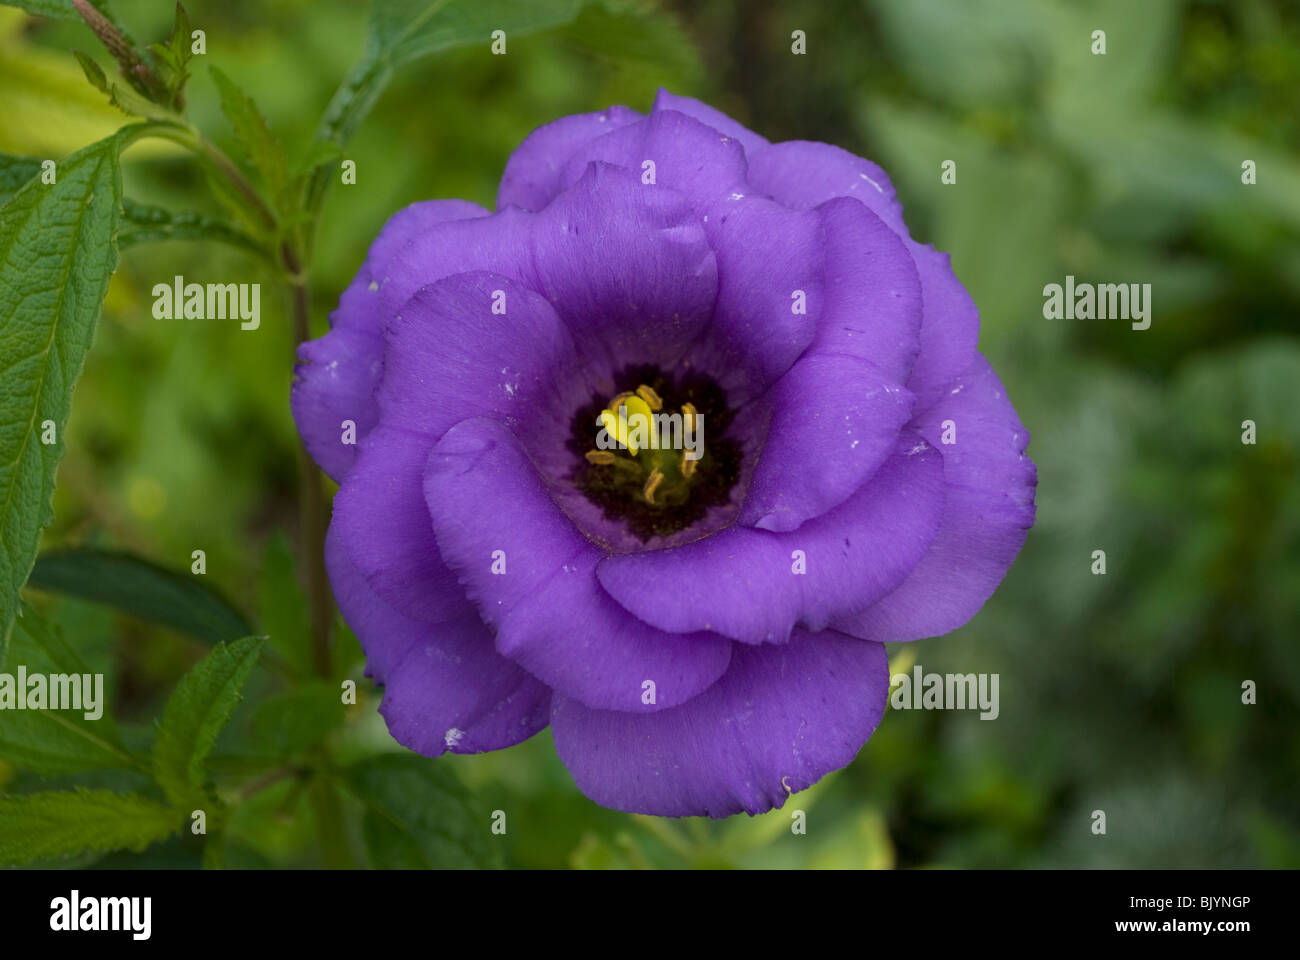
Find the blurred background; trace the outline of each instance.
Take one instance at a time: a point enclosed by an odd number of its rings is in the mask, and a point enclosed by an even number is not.
[[[545,733],[508,752],[433,760],[458,781],[473,809],[509,811],[500,863],[526,867],[1300,867],[1300,192],[1300,4],[1286,0],[789,0],[762,8],[730,0],[589,5],[571,25],[509,40],[507,57],[486,56],[487,45],[445,53],[400,73],[350,145],[357,185],[332,189],[325,204],[313,280],[316,333],[390,213],[421,198],[462,197],[491,208],[509,151],[538,124],[618,102],[645,111],[659,86],[709,101],[772,139],[826,140],[881,163],[895,181],[912,235],[945,251],[982,312],[981,341],[1029,430],[1039,474],[1037,525],[1002,587],[970,624],[950,636],[890,648],[896,669],[1000,674],[1001,714],[891,710],[855,762],[770,815],[721,822],[656,820],[601,810],[577,792]],[[287,657],[307,643],[297,563],[296,441],[287,403],[293,349],[286,305],[264,276],[262,329],[237,336],[227,321],[154,321],[150,288],[162,278],[259,280],[257,261],[214,243],[139,245],[123,254],[75,400],[45,549],[84,544],[131,551],[180,571],[204,548],[209,578]],[[188,93],[193,122],[235,152],[205,62],[218,64],[255,96],[290,155],[306,146],[324,107],[360,48],[366,8],[348,0],[193,1],[187,10],[208,37]],[[0,8],[0,153],[59,157],[124,123],[85,82],[69,48],[98,51],[87,28]],[[204,652],[201,643],[90,603],[28,591],[107,680],[123,735],[148,731],[177,677]],[[227,827],[230,866],[311,866],[326,862],[303,790],[287,781],[256,792]],[[296,722],[337,692],[283,688],[274,671],[260,670],[216,753],[237,785],[240,756],[296,749]],[[1152,327],[1137,333],[1123,320],[1044,320],[1042,288],[1069,275],[1083,281],[1153,284]],[[141,201],[186,209],[207,195],[193,163],[161,146],[127,153],[126,193]],[[400,750],[385,730],[354,639],[339,627],[362,697],[329,735],[338,758]],[[203,852],[188,836],[135,855],[84,858],[76,864],[198,866]],[[114,8],[134,37],[160,41],[171,29],[170,3],[132,2]],[[20,791],[51,785],[0,763],[0,786]],[[792,808],[808,811],[808,836],[790,834]],[[790,54],[794,29],[806,31],[807,55]],[[1092,834],[1092,810],[1107,812],[1107,835]],[[940,183],[942,161],[956,161],[957,183]],[[1256,162],[1258,184],[1241,183],[1242,161]],[[1095,29],[1106,30],[1106,55],[1090,53]],[[1245,419],[1257,423],[1257,444],[1240,441]],[[1245,680],[1257,683],[1257,704],[1242,705]],[[1107,552],[1106,575],[1090,572],[1097,549]],[[128,773],[75,781],[113,786]]]

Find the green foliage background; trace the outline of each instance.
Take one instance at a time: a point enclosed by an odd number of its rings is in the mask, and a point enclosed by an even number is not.
[[[808,812],[808,836],[792,836],[789,811],[716,823],[627,816],[598,808],[577,792],[544,733],[505,753],[417,761],[387,736],[355,640],[338,624],[338,676],[358,680],[359,703],[340,710],[336,682],[306,680],[309,652],[297,541],[295,434],[287,408],[294,338],[286,304],[258,259],[223,244],[176,240],[123,251],[74,400],[42,561],[25,595],[31,609],[11,638],[30,664],[69,655],[108,675],[111,743],[60,730],[57,756],[33,752],[39,736],[0,717],[0,834],[19,822],[18,797],[76,788],[107,823],[142,822],[121,848],[168,836],[141,852],[96,852],[91,840],[0,845],[0,859],[72,866],[1097,867],[1300,866],[1300,342],[1300,6],[1289,0],[796,0],[762,7],[730,0],[589,4],[569,23],[566,4],[538,0],[532,15],[564,24],[510,39],[507,57],[489,56],[487,38],[401,68],[347,148],[358,182],[326,193],[312,275],[316,334],[384,221],[405,203],[459,196],[491,208],[506,157],[529,130],[558,116],[619,103],[646,110],[658,86],[705,99],[773,139],[823,139],[880,162],[896,182],[913,235],[946,251],[982,311],[982,342],[1030,431],[1040,475],[1038,523],[1003,586],[971,624],[947,637],[890,649],[898,669],[1001,674],[1001,716],[892,710],[856,760],[791,803]],[[304,152],[333,93],[359,56],[367,11],[347,0],[191,3],[189,17],[208,37],[187,92],[191,120],[238,158],[208,64],[215,64],[254,97],[290,158]],[[0,7],[0,154],[61,158],[127,123],[86,81],[68,48],[100,52],[85,25]],[[173,276],[264,282],[262,329],[245,334],[229,321],[155,321],[150,289]],[[124,193],[140,202],[219,215],[196,165],[177,147],[148,140],[124,154]],[[1152,283],[1152,329],[1134,333],[1124,321],[1045,321],[1041,287],[1071,274],[1081,281]],[[171,4],[138,2],[113,9],[132,36],[162,40],[172,27]],[[215,796],[208,836],[195,838],[160,802]],[[187,597],[175,581],[199,547],[207,552],[206,582],[229,600]],[[78,546],[130,553],[162,568],[70,554]],[[104,605],[106,582],[143,596]],[[255,667],[256,640],[212,648],[251,633],[270,636]],[[489,835],[492,810],[507,811],[507,836]],[[790,55],[791,30],[807,31],[807,56]],[[1089,54],[1093,29],[1107,31],[1107,55]],[[1092,550],[1107,551],[1107,575],[1090,573]],[[1258,424],[1258,444],[1240,443],[1242,420]],[[1244,159],[1258,164],[1258,185],[1240,183]],[[940,163],[957,162],[957,184],[940,184]],[[1258,684],[1258,704],[1241,704],[1242,681]],[[1095,809],[1107,811],[1107,836],[1090,832]]]

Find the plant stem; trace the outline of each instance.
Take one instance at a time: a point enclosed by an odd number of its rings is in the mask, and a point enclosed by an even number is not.
[[[330,632],[333,615],[333,604],[327,573],[324,562],[325,512],[321,473],[301,442],[298,446],[298,457],[300,496],[300,519],[303,561],[306,567],[310,630],[314,665],[318,674],[327,678],[331,675]],[[292,243],[286,242],[282,248],[282,256],[290,284],[295,349],[310,337],[310,293],[306,274]]]
[[[245,800],[275,783],[287,778],[300,776],[305,772],[301,767],[287,766],[270,771],[258,778],[243,785],[239,791],[240,800]]]
[[[227,155],[192,126],[175,123],[155,123],[143,126],[141,135],[151,135],[180,144],[207,161],[238,191],[247,205],[248,211],[268,230],[274,231],[278,224],[274,213],[261,197],[256,189]]]
[[[324,776],[318,776],[312,782],[310,788],[310,798],[317,821],[317,830],[322,843],[322,850],[326,867],[330,869],[348,869],[356,866],[348,844],[343,823],[343,812],[338,792],[332,780]]]

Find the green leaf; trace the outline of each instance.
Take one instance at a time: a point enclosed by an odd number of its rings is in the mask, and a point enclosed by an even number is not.
[[[6,710],[0,726],[0,758],[13,765],[43,775],[56,775],[102,769],[138,769],[141,765],[124,747],[105,704],[98,703],[102,716],[87,720],[85,711],[25,710]],[[55,626],[47,622],[32,608],[24,607],[23,615],[16,620],[12,635],[8,673],[16,674],[18,665],[25,667],[28,674],[90,674],[90,670],[77,654],[68,646]]]
[[[271,755],[281,759],[288,759],[319,743],[343,722],[346,708],[342,702],[338,685],[314,680],[285,693],[264,699],[255,706],[251,719],[252,738],[259,755]]]
[[[81,14],[76,9],[71,0],[0,0],[0,5],[17,7],[31,14],[60,19],[82,20]],[[102,12],[106,12],[106,3],[102,0],[92,0],[92,5]]]
[[[317,132],[317,140],[345,145],[393,77],[395,70],[437,52],[481,42],[487,50],[493,30],[504,30],[509,43],[513,38],[573,21],[586,0],[372,0],[364,50],[327,107]],[[310,187],[307,207],[314,210],[328,182],[328,171],[318,169]]]
[[[190,21],[183,6],[177,2],[173,30],[168,42],[151,44],[149,48],[154,54],[163,76],[168,104],[176,108],[183,106],[183,90],[190,76],[188,65],[192,57]]]
[[[508,38],[573,21],[583,0],[373,0],[364,51],[333,98],[322,119],[317,139],[345,144],[385,88],[396,69],[437,52],[477,42],[488,46],[493,29],[505,30]]]
[[[74,55],[82,67],[88,81],[101,92],[106,94],[110,92],[108,79],[103,70],[90,56],[80,51],[73,50]]]
[[[170,802],[184,808],[189,801],[202,798],[205,775],[205,762],[229,716],[241,699],[241,691],[262,649],[264,637],[248,637],[229,644],[219,645],[183,677],[166,704],[153,755],[153,774]]]
[[[119,149],[133,128],[127,128],[60,161],[55,185],[31,179],[0,208],[0,381],[0,635],[7,631],[17,611],[18,593],[33,565],[41,529],[52,521],[51,497],[56,469],[64,449],[64,431],[72,395],[117,258],[115,240],[121,208]],[[54,425],[55,443],[42,443],[47,420]]]
[[[277,210],[282,214],[293,213],[293,207],[287,161],[284,151],[272,133],[267,122],[252,99],[218,68],[213,66],[211,72],[219,91],[222,108],[250,162],[261,178]]]
[[[228,220],[191,211],[174,211],[125,199],[123,221],[118,237],[119,246],[124,249],[137,244],[178,240],[217,241],[263,255],[265,250],[258,240],[236,224]]]
[[[501,847],[504,838],[491,834],[491,809],[473,807],[462,784],[435,761],[410,754],[386,754],[365,759],[343,769],[344,784],[364,803],[363,832],[373,868],[480,868],[500,866],[503,859]]]
[[[108,88],[109,102],[127,115],[149,119],[160,123],[183,124],[183,118],[170,107],[157,102],[137,91],[121,84],[110,82]]]
[[[79,788],[70,792],[44,792],[21,795],[0,795],[0,864],[17,865],[39,859],[90,851],[130,850],[138,852],[176,832],[183,819],[179,812],[140,796]]]
[[[261,254],[266,252],[252,235],[231,221],[191,211],[173,211],[124,198],[122,218],[117,240],[120,249],[143,243],[177,240],[213,240]],[[0,155],[0,204],[4,203],[25,184],[41,173],[41,159]]]
[[[341,160],[343,155],[342,148],[336,143],[325,141],[315,141],[309,145],[304,153],[293,166],[293,173],[297,176],[310,176],[321,166]]]
[[[253,633],[252,627],[239,611],[215,590],[205,585],[201,579],[171,571],[129,554],[85,549],[72,549],[44,554],[37,560],[28,582],[29,587],[59,592],[111,606],[142,620],[163,624],[210,643],[236,639]]]
[[[36,158],[18,157],[0,154],[0,205],[6,203],[24,185],[39,175],[42,161]]]

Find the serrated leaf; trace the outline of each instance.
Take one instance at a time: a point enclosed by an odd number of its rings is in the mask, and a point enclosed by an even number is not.
[[[23,186],[38,175],[41,169],[41,160],[34,158],[12,156],[0,154],[0,206],[5,203]]]
[[[208,240],[220,242],[259,254],[265,254],[263,246],[251,235],[234,223],[225,219],[191,211],[174,211],[125,199],[122,224],[118,237],[119,247],[123,249],[142,243],[182,240]]]
[[[177,1],[175,11],[173,29],[170,41],[173,51],[182,65],[191,58],[191,24],[187,12],[181,3]]]
[[[6,710],[0,723],[0,758],[14,766],[47,776],[103,769],[138,769],[140,765],[125,749],[105,704],[100,703],[101,717],[87,720],[85,711],[25,710]],[[11,637],[8,673],[16,674],[18,666],[24,666],[28,674],[87,674],[92,672],[64,640],[57,629],[28,606],[16,621]]]
[[[111,606],[146,621],[163,624],[210,643],[237,639],[252,634],[252,627],[239,611],[217,591],[205,585],[202,579],[174,572],[129,554],[88,549],[72,549],[47,553],[38,559],[27,582],[30,587],[59,592]]]
[[[410,754],[389,754],[368,758],[343,769],[344,784],[364,805],[363,832],[373,868],[484,868],[500,866],[503,859],[500,845],[502,838],[491,833],[491,809],[473,807],[462,784],[434,760]]]
[[[198,159],[200,168],[203,172],[205,181],[212,194],[225,209],[237,228],[245,232],[251,237],[258,238],[263,237],[267,229],[267,225],[249,205],[247,199],[231,182],[209,157],[200,155]],[[255,243],[261,242],[255,239]]]
[[[344,143],[369,111],[396,69],[436,52],[476,42],[490,44],[492,30],[503,29],[508,38],[573,21],[584,0],[374,0],[371,6],[364,51],[326,110],[317,139]]]
[[[179,812],[141,796],[78,788],[69,792],[45,792],[20,795],[0,795],[0,864],[19,865],[39,859],[90,851],[132,850],[138,852],[176,832],[180,828],[183,817]]]
[[[32,568],[41,529],[52,521],[51,497],[56,469],[64,449],[64,432],[74,386],[81,371],[108,282],[117,262],[116,235],[121,209],[120,145],[128,131],[122,131],[61,161],[55,185],[30,180],[0,208],[0,634],[7,630],[17,610],[18,592]],[[53,421],[56,443],[42,443],[45,421]]]
[[[124,198],[118,241],[119,250],[136,244],[174,240],[212,240],[261,254],[266,252],[254,237],[232,221],[192,211],[174,211]],[[4,203],[26,183],[41,173],[41,159],[0,154],[0,204]]]
[[[176,58],[171,44],[156,42],[149,44],[148,49],[155,57],[159,62],[172,71],[177,71],[179,62]]]
[[[691,89],[699,86],[704,72],[699,53],[687,32],[675,18],[662,11],[639,7],[616,10],[601,4],[589,4],[584,7],[573,23],[558,30],[556,40],[579,49],[582,55],[598,59],[620,70],[632,70],[673,77],[674,89]]]
[[[393,77],[396,69],[438,52],[475,43],[490,44],[493,30],[505,30],[506,40],[573,21],[587,0],[372,0],[364,50],[327,107],[317,131],[317,140],[345,145]],[[314,210],[328,181],[327,173],[318,170],[310,185],[308,207]]]
[[[110,103],[129,116],[141,117],[162,123],[178,124],[183,122],[182,118],[173,110],[150,99],[136,90],[118,83],[110,83],[108,91]]]
[[[229,644],[219,645],[184,676],[166,704],[153,755],[154,776],[169,801],[184,808],[190,800],[202,797],[205,777],[205,762],[229,716],[241,699],[241,691],[261,651],[264,641],[262,637],[248,637]]]
[[[0,5],[17,7],[31,14],[60,19],[82,20],[81,16],[73,4],[71,0],[0,0]],[[102,0],[91,0],[92,5],[105,14],[107,11],[107,4]]]
[[[80,51],[73,50],[73,53],[81,66],[89,83],[101,92],[107,94],[109,90],[108,80],[102,68],[88,55]]]
[[[343,155],[342,147],[332,142],[324,141],[314,141],[307,149],[304,155],[294,164],[293,171],[296,176],[309,176],[315,172],[318,167],[340,160]]]
[[[219,91],[222,108],[250,162],[261,178],[277,210],[282,214],[292,212],[293,205],[289,193],[288,165],[284,151],[254,101],[220,69],[213,65],[211,72]]]
[[[192,56],[190,23],[186,12],[181,4],[177,2],[172,33],[166,43],[154,43],[149,46],[159,67],[165,87],[166,102],[175,109],[182,109],[184,104],[183,90],[190,76],[188,66]]]

